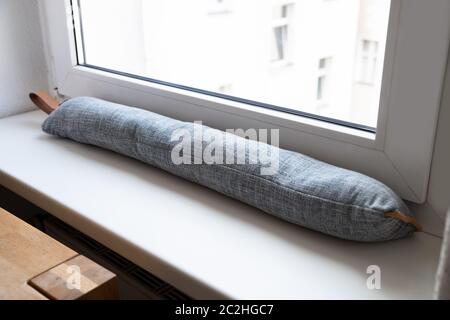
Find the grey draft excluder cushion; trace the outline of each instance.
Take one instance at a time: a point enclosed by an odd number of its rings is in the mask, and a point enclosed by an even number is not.
[[[172,133],[177,129],[184,129],[193,135],[196,124],[176,120],[141,109],[121,105],[89,97],[76,97],[68,100],[61,104],[43,123],[43,129],[46,133],[101,147],[139,160],[209,188],[260,209],[265,212],[295,224],[309,228],[330,235],[345,239],[368,242],[389,240],[403,237],[417,230],[408,209],[399,197],[385,185],[367,176],[322,162],[299,153],[281,149],[258,142],[235,136],[234,154],[244,154],[248,157],[263,147],[269,148],[269,152],[279,151],[279,169],[275,175],[261,175],[262,163],[248,164],[174,164],[171,157],[172,149],[181,142],[172,140]],[[203,148],[218,135],[225,137],[232,134],[203,126],[203,138],[200,143]],[[229,146],[225,144],[224,153]]]

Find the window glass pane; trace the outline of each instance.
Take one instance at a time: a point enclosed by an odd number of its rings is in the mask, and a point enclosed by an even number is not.
[[[195,0],[79,0],[82,34],[77,34],[77,41],[83,41],[84,64],[153,79],[173,84],[250,101],[261,106],[276,107],[349,122],[375,128],[377,119],[390,4],[390,0],[353,0],[327,1],[305,0]],[[322,107],[324,98],[328,107]]]

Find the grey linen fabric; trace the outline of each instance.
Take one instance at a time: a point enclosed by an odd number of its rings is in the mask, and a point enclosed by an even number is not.
[[[171,140],[174,130],[183,129],[194,135],[194,123],[183,122],[144,110],[125,106],[89,97],[80,97],[70,99],[61,104],[43,123],[43,130],[50,134],[101,147],[142,161],[241,201],[287,221],[330,235],[345,239],[368,242],[389,240],[403,237],[415,231],[415,227],[402,221],[384,216],[386,212],[398,211],[409,216],[409,210],[398,196],[385,185],[367,176],[322,162],[301,154],[235,136],[234,144],[216,145],[225,153],[231,146],[235,150],[234,157],[245,155],[246,159],[265,148],[269,154],[279,152],[279,170],[273,175],[261,175],[262,163],[248,164],[175,164],[171,157],[172,149],[180,142]],[[201,143],[202,148],[215,143],[214,137],[221,136],[230,139],[230,133],[204,127],[205,131]]]
[[[436,277],[435,294],[435,298],[441,300],[450,300],[450,209],[447,214],[446,223],[442,245],[440,259]]]

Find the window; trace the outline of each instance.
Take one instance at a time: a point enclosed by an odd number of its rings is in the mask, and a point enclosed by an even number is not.
[[[377,71],[378,49],[378,41],[362,40],[361,43],[360,65],[359,70],[359,75],[358,81],[368,84],[374,85],[375,77]]]
[[[77,41],[80,45],[78,53],[80,64],[135,76],[194,91],[217,96],[254,105],[323,120],[375,133],[381,90],[381,77],[370,80],[379,82],[368,91],[353,87],[354,80],[353,71],[358,65],[356,33],[360,39],[372,33],[371,28],[375,28],[377,63],[383,63],[383,52],[386,39],[390,5],[390,0],[355,0],[334,2],[333,6],[324,6],[315,1],[291,0],[287,1],[273,1],[240,0],[234,3],[232,13],[224,15],[211,15],[210,12],[229,12],[232,0],[187,1],[183,0],[129,0],[79,0],[78,18],[80,27],[76,34]],[[334,76],[340,80],[332,83],[326,73],[317,80],[317,71],[312,68],[320,58],[332,52]],[[327,96],[326,108],[319,112],[315,100],[322,100],[323,90],[340,93]],[[374,67],[372,41],[368,52],[363,51],[369,69]],[[217,89],[222,83],[231,83],[232,93],[227,94]],[[320,82],[316,93],[306,89],[315,85]],[[290,83],[302,84],[305,90],[300,90]],[[365,72],[365,77],[371,77],[371,70]]]
[[[286,59],[287,52],[288,38],[287,36],[288,32],[288,25],[281,25],[283,26],[278,26],[274,27],[274,35],[275,45],[274,56],[273,60],[275,61],[284,60]]]
[[[327,100],[329,96],[330,76],[330,74],[332,58],[322,58],[319,60],[318,69],[317,92],[317,100],[322,103]]]
[[[290,26],[290,17],[292,13],[292,5],[286,4],[279,6],[275,6],[273,14],[273,42],[272,57],[272,61],[283,61],[288,60],[289,48],[289,41],[293,41],[288,38]]]
[[[137,106],[185,121],[201,120],[207,125],[224,130],[230,128],[280,129],[280,146],[310,155],[321,160],[361,172],[381,180],[406,199],[422,203],[426,196],[433,142],[440,101],[442,81],[446,67],[450,35],[450,2],[446,0],[357,0],[333,1],[333,5],[324,5],[323,1],[277,0],[270,1],[250,0],[233,1],[233,10],[227,15],[210,15],[208,1],[169,0],[39,0],[43,32],[48,43],[48,60],[51,67],[50,79],[59,94],[69,96],[88,95]],[[288,19],[287,41],[288,63],[279,65],[270,61],[274,41],[274,7],[280,18],[286,15],[280,7],[286,4]],[[377,41],[376,71],[372,85],[360,84],[358,74],[363,40]],[[318,86],[319,59],[332,57],[329,80],[321,84],[321,94],[327,102],[326,108],[319,108]]]

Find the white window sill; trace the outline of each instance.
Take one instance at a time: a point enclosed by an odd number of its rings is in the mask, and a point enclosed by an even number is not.
[[[365,244],[335,239],[279,220],[248,206],[139,162],[104,150],[49,136],[39,129],[45,115],[38,111],[0,120],[0,183],[28,199],[52,214],[195,298],[282,299],[431,299],[441,240],[438,236],[417,232],[413,237],[385,243]],[[382,290],[368,290],[366,284],[366,267],[375,264],[381,266]],[[424,227],[429,233],[437,232],[439,223],[431,222],[432,228]]]

